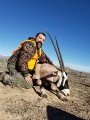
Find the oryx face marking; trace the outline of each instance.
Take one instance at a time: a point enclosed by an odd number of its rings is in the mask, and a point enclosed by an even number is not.
[[[58,70],[59,71],[56,70],[54,71],[49,75],[47,76],[49,77],[46,77],[48,81],[51,81],[51,83],[55,83],[58,89],[66,96],[70,95],[70,92],[68,82],[68,77],[66,72],[62,72]]]
[[[62,75],[59,80],[57,84],[57,86],[59,89],[60,90],[64,93],[65,97],[66,96],[70,95],[70,92],[68,82],[68,77],[66,72],[63,72]]]

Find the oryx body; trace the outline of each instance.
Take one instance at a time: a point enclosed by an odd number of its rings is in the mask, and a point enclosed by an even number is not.
[[[40,86],[41,96],[46,97],[46,93],[44,88],[43,85],[46,86],[50,87],[48,88],[56,92],[57,95],[60,99],[62,96],[62,95],[66,96],[70,95],[70,92],[67,79],[68,79],[68,78],[65,72],[63,72],[60,70],[55,66],[51,65],[47,63],[43,63],[45,64],[37,64],[35,71],[35,74],[33,75],[33,79],[37,79],[37,82],[36,83]]]

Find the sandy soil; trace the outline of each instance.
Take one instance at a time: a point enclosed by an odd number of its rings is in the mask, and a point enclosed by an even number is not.
[[[4,86],[0,81],[0,120],[81,120],[85,119],[86,120],[90,120],[90,74],[82,73],[83,72],[78,72],[72,71],[74,72],[68,72],[69,76],[69,84],[71,92],[71,94],[68,98],[67,97],[68,101],[64,102],[57,98],[54,94],[49,91],[45,90],[47,91],[48,98],[47,99],[39,97],[39,86],[35,87],[36,91],[32,88],[30,89],[26,89],[12,88],[9,86]],[[2,68],[2,66],[0,70],[1,72]],[[5,70],[5,67],[4,68]]]

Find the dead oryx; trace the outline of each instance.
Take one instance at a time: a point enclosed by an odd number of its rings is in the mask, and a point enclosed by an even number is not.
[[[50,35],[47,31],[46,29],[47,34],[48,34],[53,45],[59,61],[60,67],[61,68],[57,68],[56,66],[45,63],[43,64],[38,64],[36,65],[35,74],[33,75],[33,79],[36,79],[37,77],[37,82],[36,82],[40,87],[41,96],[43,97],[47,97],[45,90],[43,86],[43,85],[45,86],[49,86],[50,89],[56,92],[56,93],[58,97],[58,98],[63,99],[70,95],[70,92],[68,82],[68,77],[66,72],[65,71],[64,63],[62,58],[61,54],[57,41],[56,37],[55,37],[57,48],[56,47]]]

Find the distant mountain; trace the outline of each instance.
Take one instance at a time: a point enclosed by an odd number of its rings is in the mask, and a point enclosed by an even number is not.
[[[8,56],[4,56],[0,55],[0,63],[6,63],[8,58],[10,57]]]
[[[2,54],[1,56],[0,54],[0,58],[3,58]]]
[[[9,56],[6,56],[0,55],[0,59],[5,58],[9,58]]]

